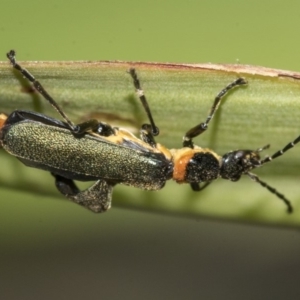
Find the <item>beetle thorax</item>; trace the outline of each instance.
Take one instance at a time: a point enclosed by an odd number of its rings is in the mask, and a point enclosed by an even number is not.
[[[205,148],[195,147],[194,149],[188,148],[176,149],[172,149],[171,151],[173,158],[174,168],[173,175],[173,179],[179,183],[198,183],[211,181],[217,179],[219,176],[221,161],[221,157],[209,149]]]

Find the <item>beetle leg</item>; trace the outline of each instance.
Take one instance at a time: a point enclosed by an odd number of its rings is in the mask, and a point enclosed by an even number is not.
[[[99,135],[107,137],[113,135],[115,135],[115,131],[114,127],[113,127],[110,125],[106,123],[99,122],[97,126],[96,130],[93,131],[99,134]]]
[[[201,187],[200,183],[191,183],[190,185],[193,191],[197,191],[195,192],[201,191],[207,187],[211,182],[210,180],[209,182],[205,182]]]
[[[31,82],[36,90],[53,106],[64,119],[66,122],[66,126],[76,135],[81,135],[89,131],[92,131],[99,134],[103,136],[109,136],[114,134],[113,128],[109,125],[104,123],[100,123],[94,119],[89,120],[80,124],[74,125],[56,102],[48,93],[39,81],[37,81],[33,75],[28,71],[24,69],[17,63],[15,58],[16,54],[14,50],[12,50],[6,54],[11,63],[13,67],[21,73],[25,78]],[[28,112],[24,112],[23,114],[28,114]]]
[[[187,131],[183,138],[183,147],[195,148],[192,139],[196,137],[206,131],[208,127],[209,122],[210,122],[218,108],[221,102],[221,101],[228,92],[229,91],[235,87],[238,86],[247,84],[247,81],[243,78],[238,78],[223,89],[221,91],[216,97],[212,106],[209,114],[205,122],[199,124]]]
[[[66,123],[70,130],[74,131],[75,127],[74,123],[70,120],[64,112],[56,102],[44,88],[39,81],[37,81],[33,75],[28,71],[27,70],[22,68],[16,61],[16,53],[13,49],[7,53],[7,57],[12,65],[14,69],[18,70],[25,78],[31,82],[36,90],[43,96],[45,100],[47,100],[56,111],[63,117],[66,122]]]
[[[81,192],[76,185],[73,180],[65,178],[56,174],[52,174],[56,179],[55,183],[58,190],[65,196],[69,199],[76,203],[81,205],[97,213],[104,212],[110,208],[111,204],[113,185],[108,183],[103,180],[99,180],[89,188]]]
[[[76,125],[76,129],[77,130],[73,131],[75,135],[79,135],[79,136],[90,131],[91,131],[100,135],[103,136],[107,137],[115,134],[115,130],[114,129],[111,125],[97,121],[96,119],[91,119],[87,121]]]
[[[149,121],[150,124],[143,124],[141,130],[141,139],[145,142],[149,144],[151,146],[155,148],[156,147],[156,143],[154,137],[158,135],[159,133],[159,129],[155,124],[150,108],[143,90],[141,87],[140,82],[136,73],[136,69],[132,68],[128,70],[128,71],[131,76],[132,77],[134,86],[136,90],[136,92],[141,102],[148,117]]]
[[[142,127],[141,131],[140,129],[140,134],[141,140],[150,145],[151,147],[156,148],[156,142],[153,136],[149,130],[145,129],[144,128],[145,124],[146,125],[145,123]]]

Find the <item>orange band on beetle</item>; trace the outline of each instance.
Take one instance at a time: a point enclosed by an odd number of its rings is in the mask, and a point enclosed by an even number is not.
[[[187,165],[191,159],[194,155],[195,151],[192,149],[190,149],[183,154],[184,155],[179,155],[179,157],[174,159],[174,165],[173,178],[176,182],[180,183],[184,183],[186,174]]]
[[[4,114],[0,114],[0,128],[2,128],[5,122],[6,122],[7,116]]]

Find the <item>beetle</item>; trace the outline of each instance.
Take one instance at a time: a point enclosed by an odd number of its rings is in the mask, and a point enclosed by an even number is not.
[[[194,145],[193,139],[206,131],[222,100],[229,91],[248,82],[243,78],[238,78],[221,90],[217,95],[206,119],[186,132],[183,138],[182,149],[168,149],[155,141],[155,136],[159,135],[159,130],[154,121],[152,114],[135,69],[131,68],[128,72],[132,78],[135,89],[149,120],[149,124],[143,124],[140,131],[140,140],[128,131],[93,119],[75,125],[43,87],[30,72],[20,66],[15,59],[16,52],[12,50],[6,54],[13,68],[19,71],[62,117],[63,121],[52,118],[36,112],[21,110],[15,110],[8,116],[0,115],[0,146],[27,166],[50,171],[54,177],[57,190],[69,199],[95,212],[103,212],[110,208],[113,188],[117,184],[123,184],[146,190],[158,190],[164,187],[167,180],[172,179],[179,183],[188,183],[194,191],[201,191],[218,178],[237,181],[244,175],[248,175],[251,179],[266,188],[284,202],[290,214],[293,210],[292,204],[287,198],[250,171],[263,165],[282,155],[300,141],[300,136],[272,155],[261,159],[259,153],[269,147],[269,145],[253,150],[234,150],[220,156],[210,149]],[[80,191],[73,180],[84,181],[96,181],[90,188]]]

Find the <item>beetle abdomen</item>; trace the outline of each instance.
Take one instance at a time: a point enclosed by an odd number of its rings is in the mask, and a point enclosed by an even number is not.
[[[50,171],[56,174],[72,179],[85,181],[94,180],[101,178],[113,183],[123,183],[136,187],[149,190],[156,190],[161,188],[172,172],[173,164],[161,153],[150,152],[147,148],[145,152],[111,143],[100,137],[95,137],[87,134],[80,138],[76,137],[67,129],[55,127],[32,121],[23,121],[15,124],[4,126],[2,134],[2,143],[4,149],[21,160],[25,165]]]

